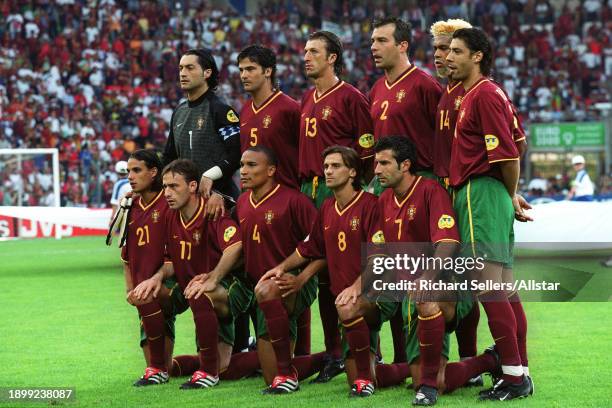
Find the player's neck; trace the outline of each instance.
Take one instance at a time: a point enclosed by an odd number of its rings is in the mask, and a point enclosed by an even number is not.
[[[334,86],[340,81],[338,77],[334,74],[329,75],[325,75],[314,80],[315,90],[318,97],[322,95]]]
[[[266,183],[259,187],[255,188],[252,189],[252,197],[253,201],[258,202],[274,189],[278,183],[273,179],[269,179]]]
[[[408,192],[412,187],[417,177],[409,172],[405,177],[403,177],[401,181],[397,186],[393,188],[394,194],[396,198],[401,199],[405,197]]]
[[[251,93],[253,104],[255,108],[260,108],[265,101],[276,91],[270,84],[266,84],[256,91]]]
[[[140,193],[141,199],[143,202],[143,204],[147,205],[153,201],[157,196],[159,193],[159,191],[148,190]]]
[[[200,203],[200,196],[197,194],[192,194],[188,202],[179,210],[184,221],[191,220],[197,210]]]
[[[346,185],[333,190],[333,193],[338,206],[341,209],[345,208],[348,203],[353,199],[358,192],[354,188],[350,180]]]
[[[394,83],[410,66],[410,61],[406,58],[402,57],[395,66],[385,71],[386,80],[390,84]]]
[[[466,91],[470,89],[473,85],[477,83],[483,76],[478,69],[474,69],[466,79],[461,82],[463,86]]]
[[[209,88],[208,87],[207,83],[205,82],[202,86],[195,89],[186,91],[187,97],[187,99],[191,102],[195,101],[207,92]]]

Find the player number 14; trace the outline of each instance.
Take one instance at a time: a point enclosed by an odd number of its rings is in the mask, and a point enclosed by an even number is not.
[[[440,129],[438,130],[443,130],[444,126],[445,127],[448,129],[450,128],[449,115],[449,111],[447,110],[440,110]]]

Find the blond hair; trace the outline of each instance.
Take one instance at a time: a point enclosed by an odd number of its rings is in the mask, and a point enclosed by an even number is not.
[[[451,19],[444,21],[439,21],[433,24],[430,29],[430,32],[433,37],[440,36],[452,36],[454,32],[460,29],[467,28],[472,28],[472,25],[468,22],[464,20],[460,19]]]

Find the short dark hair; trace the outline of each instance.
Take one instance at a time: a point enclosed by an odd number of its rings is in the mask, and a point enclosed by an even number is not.
[[[210,69],[212,70],[210,77],[206,81],[208,86],[211,90],[215,90],[218,84],[219,78],[219,71],[211,51],[205,48],[200,48],[198,49],[190,49],[183,54],[183,56],[188,55],[193,55],[197,56],[198,63],[203,70]]]
[[[395,17],[385,17],[385,18],[374,20],[373,25],[374,29],[390,24],[395,24],[395,29],[393,35],[396,43],[407,41],[410,45],[412,41],[412,27],[410,23],[406,22],[399,18]]]
[[[272,71],[271,80],[274,87],[276,76],[276,56],[273,50],[269,48],[259,45],[252,45],[243,49],[239,54],[237,58],[237,62],[240,63],[243,59],[247,58],[261,66],[264,70],[267,68],[271,68]]]
[[[325,47],[328,55],[332,54],[336,54],[336,60],[334,63],[334,71],[336,75],[340,75],[342,72],[344,63],[343,62],[343,48],[342,43],[338,36],[332,32],[328,31],[321,30],[310,34],[308,40],[321,40],[325,43]]]
[[[410,160],[411,164],[409,171],[413,175],[417,169],[417,152],[414,144],[407,136],[399,135],[394,135],[392,136],[384,137],[377,142],[374,148],[375,153],[378,153],[384,150],[391,150],[393,157],[397,162],[398,168],[403,161]]]
[[[343,146],[335,145],[326,148],[321,155],[324,160],[328,155],[338,153],[340,154],[344,163],[347,167],[356,170],[356,176],[353,180],[352,185],[355,190],[361,190],[362,178],[361,160],[357,152],[353,149],[349,147]]]
[[[491,44],[486,34],[479,28],[471,27],[473,28],[464,28],[455,31],[452,38],[455,39],[461,39],[472,53],[478,52],[482,52],[483,56],[480,65],[480,71],[485,76],[490,76],[493,59],[493,53]]]
[[[186,159],[176,159],[170,163],[164,168],[162,172],[162,176],[168,173],[178,174],[182,175],[187,183],[194,181],[198,184],[200,174],[198,168],[194,162],[190,160]]]
[[[278,166],[278,162],[277,157],[273,150],[265,146],[261,145],[256,145],[258,146],[252,146],[245,150],[246,151],[259,152],[264,154],[265,155],[269,165],[276,166]]]
[[[151,189],[153,191],[161,191],[162,187],[162,175],[163,165],[160,157],[159,152],[153,149],[140,149],[135,151],[131,154],[129,158],[141,161],[143,161],[148,169],[157,168],[157,173],[153,181]]]

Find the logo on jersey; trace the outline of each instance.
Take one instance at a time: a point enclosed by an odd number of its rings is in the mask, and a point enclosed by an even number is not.
[[[411,204],[407,210],[408,219],[411,220],[413,220],[416,214],[416,206]]]
[[[360,220],[359,217],[355,216],[350,220],[349,224],[351,228],[351,230],[356,231],[357,231],[358,228],[360,224]]]
[[[438,228],[441,229],[448,229],[452,228],[455,224],[454,218],[452,216],[445,214],[443,214],[438,221]]]
[[[377,244],[384,244],[385,242],[384,234],[382,230],[379,230],[372,236],[371,241],[372,243]]]
[[[199,245],[201,237],[201,233],[199,231],[195,231],[193,234],[193,240],[195,241],[195,245]]]
[[[493,150],[499,146],[499,139],[494,135],[488,134],[490,135],[485,135],[485,139],[486,149],[489,151]]]
[[[375,143],[374,140],[374,135],[372,134],[367,133],[362,135],[359,138],[359,145],[363,148],[369,148],[373,147]]]
[[[274,212],[271,210],[270,210],[265,213],[264,218],[266,222],[266,224],[271,224],[274,217]]]
[[[197,130],[201,130],[203,128],[205,121],[206,120],[202,117],[199,117],[196,123],[196,128]]]
[[[457,96],[454,102],[454,106],[456,111],[458,111],[460,108],[463,97],[461,96]]]
[[[239,120],[235,112],[231,109],[227,112],[226,117],[229,122],[235,123],[239,122]]]
[[[230,226],[225,229],[223,238],[225,242],[229,242],[233,236],[234,236],[237,231],[236,227],[232,226]]]
[[[272,121],[272,119],[270,115],[266,115],[262,121],[263,127],[267,129],[270,125]]]
[[[328,105],[329,106],[325,106],[322,111],[322,119],[324,120],[328,120],[332,113],[332,108]]]
[[[160,215],[159,211],[158,210],[154,210],[151,216],[153,223],[157,223],[159,221]]]
[[[396,102],[401,103],[402,99],[406,96],[406,93],[404,89],[400,89],[396,94]]]

